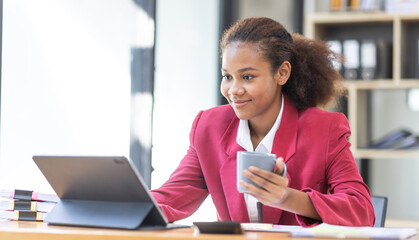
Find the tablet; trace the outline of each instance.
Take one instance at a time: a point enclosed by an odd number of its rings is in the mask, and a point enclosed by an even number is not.
[[[144,227],[149,228],[153,226],[162,227],[168,227],[168,222],[155,201],[134,165],[124,156],[39,156],[33,156],[34,161],[58,196],[60,200],[43,221],[50,224],[61,225],[69,225],[134,229]]]

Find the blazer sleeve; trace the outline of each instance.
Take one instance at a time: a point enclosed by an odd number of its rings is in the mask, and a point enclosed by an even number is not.
[[[346,118],[343,114],[337,114],[338,117],[331,122],[328,135],[328,143],[326,155],[325,167],[326,183],[329,191],[325,194],[309,188],[303,189],[310,197],[316,210],[324,223],[337,225],[356,226],[373,226],[375,221],[375,217],[370,194],[368,187],[363,181],[353,157],[348,139],[350,135],[350,130],[348,122]],[[302,226],[311,224],[307,218],[300,216],[296,217]]]
[[[196,211],[208,195],[208,192],[199,161],[194,146],[195,133],[201,116],[203,112],[201,111],[194,120],[190,135],[190,146],[185,156],[182,160],[177,168],[166,182],[160,187],[160,188],[150,191],[170,223],[187,217]]]

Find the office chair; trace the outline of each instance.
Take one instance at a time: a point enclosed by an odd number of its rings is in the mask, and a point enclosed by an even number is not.
[[[385,219],[386,218],[387,202],[388,201],[387,197],[372,196],[371,199],[375,214],[375,222],[374,227],[384,227]]]

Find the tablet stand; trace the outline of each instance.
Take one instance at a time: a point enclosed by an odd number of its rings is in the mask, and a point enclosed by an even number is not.
[[[143,202],[121,202],[99,201],[77,200],[72,200],[66,199],[58,202],[56,205],[46,217],[43,221],[50,224],[61,225],[68,225],[94,227],[122,228],[127,229],[135,229],[141,226],[153,207],[153,203]]]

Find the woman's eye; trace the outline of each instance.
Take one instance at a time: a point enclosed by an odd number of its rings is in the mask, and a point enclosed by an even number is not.
[[[248,75],[244,75],[243,78],[245,80],[250,80],[254,77],[249,75]]]
[[[226,75],[222,75],[222,79],[229,80],[231,79],[231,76]]]

